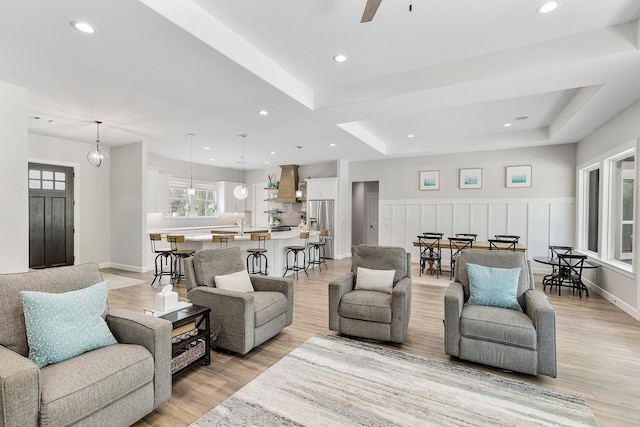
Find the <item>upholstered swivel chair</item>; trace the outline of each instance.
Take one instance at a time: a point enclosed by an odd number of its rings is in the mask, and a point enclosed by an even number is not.
[[[329,329],[341,332],[342,334],[369,339],[399,343],[404,342],[411,312],[411,300],[410,255],[403,248],[382,246],[360,245],[353,249],[352,271],[329,283]],[[381,282],[375,279],[366,284],[363,280],[367,277],[376,278],[381,275],[386,275],[389,283],[386,288],[376,286]]]
[[[280,278],[258,275],[249,275],[253,291],[246,292],[218,286],[219,277],[241,272],[246,273],[245,265],[239,246],[222,249],[202,250],[196,252],[193,257],[184,259],[185,275],[188,299],[195,304],[211,308],[211,328],[218,336],[211,342],[214,346],[244,355],[252,349],[278,334],[285,327],[292,323],[293,313],[293,281],[289,278]]]
[[[445,331],[445,353],[463,359],[503,369],[534,375],[541,374],[556,377],[557,373],[556,360],[556,336],[555,311],[546,298],[534,289],[534,281],[530,264],[523,252],[505,251],[491,251],[467,249],[460,252],[456,265],[454,280],[450,285],[444,297]],[[469,264],[504,269],[520,268],[517,284],[517,290],[514,294],[515,302],[522,310],[483,305],[466,305],[470,297]]]

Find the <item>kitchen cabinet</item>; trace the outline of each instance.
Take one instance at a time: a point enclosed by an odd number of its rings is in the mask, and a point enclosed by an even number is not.
[[[218,199],[217,203],[218,207],[218,212],[222,213],[245,212],[245,200],[236,199],[233,192],[235,187],[243,184],[239,183],[221,181],[217,183],[218,187],[217,195]]]
[[[335,200],[337,197],[337,177],[330,178],[312,178],[306,180],[306,200]]]

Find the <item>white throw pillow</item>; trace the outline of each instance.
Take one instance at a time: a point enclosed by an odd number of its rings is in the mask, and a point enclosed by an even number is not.
[[[214,282],[216,287],[220,289],[230,290],[242,292],[253,292],[254,290],[253,286],[250,279],[249,275],[246,270],[242,270],[235,273],[224,275],[219,275],[214,277]]]
[[[393,281],[395,274],[395,270],[377,270],[358,267],[357,270],[357,275],[355,289],[379,291],[388,293],[392,293],[393,285]]]

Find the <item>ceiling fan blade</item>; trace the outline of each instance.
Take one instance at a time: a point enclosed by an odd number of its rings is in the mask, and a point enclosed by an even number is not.
[[[364,11],[362,16],[361,23],[369,22],[373,19],[382,0],[367,0]]]

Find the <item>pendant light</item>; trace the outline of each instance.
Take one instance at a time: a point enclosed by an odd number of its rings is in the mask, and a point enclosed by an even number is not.
[[[190,162],[190,185],[188,189],[187,190],[187,194],[191,196],[196,194],[195,186],[194,188],[193,184],[193,179],[192,175],[193,167],[193,145],[192,140],[195,135],[194,133],[189,133],[188,135],[190,139],[190,149],[191,153]]]
[[[298,199],[300,199],[303,197],[303,193],[301,189],[300,188],[300,182],[298,182],[297,185],[297,189],[295,193],[295,197]],[[300,166],[301,152],[301,150],[302,146],[297,146],[299,153],[299,157],[298,166]]]
[[[100,150],[100,145],[99,128],[102,121],[95,121],[97,128],[96,149],[88,153],[87,159],[90,164],[95,167],[100,167],[104,163],[105,163],[108,157],[108,153]]]
[[[248,198],[248,190],[244,182],[244,178],[245,156],[245,139],[247,136],[247,134],[240,134],[239,136],[243,138],[242,164],[242,168],[241,177],[242,184],[235,187],[233,191],[235,198],[242,200]]]

